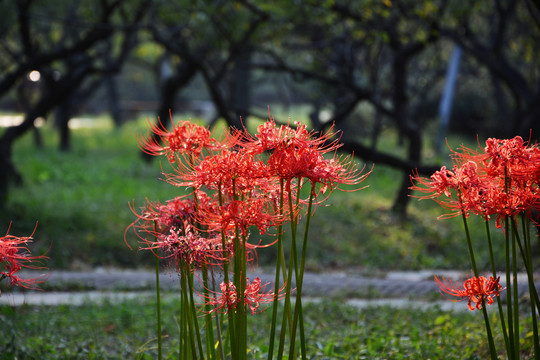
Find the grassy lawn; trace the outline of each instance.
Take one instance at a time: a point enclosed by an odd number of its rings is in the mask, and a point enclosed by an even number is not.
[[[305,311],[308,345],[308,352],[313,359],[484,359],[488,356],[483,324],[480,312],[444,312],[437,309],[395,309],[388,307],[375,307],[362,310],[336,302],[324,302],[319,304],[305,304]],[[81,307],[74,306],[42,307],[25,306],[13,308],[4,306],[0,308],[0,322],[2,326],[2,335],[0,339],[0,359],[156,359],[156,351],[154,308],[150,300],[141,300],[118,303],[88,304]],[[264,359],[268,348],[267,338],[270,314],[262,313],[249,318],[250,336],[249,341],[252,359]],[[163,305],[164,320],[163,327],[165,354],[171,359],[176,359],[177,335],[176,301],[168,300]]]

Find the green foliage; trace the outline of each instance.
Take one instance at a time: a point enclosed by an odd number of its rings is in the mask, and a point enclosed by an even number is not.
[[[398,309],[382,306],[360,309],[345,305],[341,302],[306,303],[305,308],[306,325],[309,348],[308,353],[315,359],[481,359],[487,356],[487,344],[484,338],[484,329],[479,313],[463,312],[443,312],[436,308],[424,309]],[[2,323],[3,335],[0,339],[0,360],[20,358],[29,359],[152,359],[156,357],[155,321],[153,301],[143,296],[135,300],[122,302],[88,303],[82,306],[63,305],[55,307],[24,306],[15,308],[7,306],[0,306],[0,323]],[[248,319],[251,359],[266,359],[269,316],[259,314]],[[164,353],[170,359],[176,358],[177,326],[176,316],[163,317]],[[163,304],[164,314],[175,314],[178,307],[175,297],[167,297]],[[530,330],[530,324],[523,321],[523,332]],[[524,347],[530,346],[529,339]]]

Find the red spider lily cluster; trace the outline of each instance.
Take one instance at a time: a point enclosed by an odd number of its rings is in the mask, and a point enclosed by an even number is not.
[[[252,315],[261,310],[260,309],[260,304],[270,302],[274,300],[274,296],[273,292],[265,293],[265,289],[268,284],[261,284],[261,279],[257,277],[251,282],[247,279],[246,284],[246,288],[244,292],[244,302],[249,308]],[[215,307],[210,312],[222,311],[226,313],[230,311],[235,311],[238,304],[237,290],[233,282],[226,283],[222,282],[220,285],[221,294],[217,297],[209,301],[210,306],[211,305]],[[281,298],[282,294],[278,297]]]
[[[528,146],[521,137],[517,136],[512,139],[501,140],[493,138],[488,139],[483,151],[476,151],[463,147],[461,152],[453,152],[454,165],[452,171],[444,166],[427,180],[417,175],[412,178],[414,185],[411,189],[427,194],[419,198],[433,198],[444,207],[454,211],[446,216],[473,213],[487,218],[496,217],[498,226],[501,226],[501,220],[505,217],[524,213],[530,215],[540,207],[539,196],[540,168],[540,150],[537,145]]]
[[[534,281],[531,239],[531,223],[535,223],[540,206],[539,192],[540,172],[540,147],[525,142],[521,137],[517,136],[511,139],[488,139],[483,148],[477,151],[463,147],[460,152],[452,151],[453,169],[443,167],[428,179],[416,175],[412,177],[413,185],[410,189],[425,193],[419,199],[434,199],[443,207],[452,211],[442,217],[450,217],[458,215],[462,217],[474,276],[460,285],[448,280],[435,278],[442,293],[468,300],[469,310],[482,309],[492,360],[497,358],[496,346],[485,306],[493,304],[496,298],[506,353],[509,359],[519,359],[521,342],[519,325],[520,303],[518,288],[518,267],[526,270],[529,289],[535,358],[540,358],[540,333],[538,329],[537,315],[540,310],[540,300]],[[480,216],[485,221],[486,241],[480,245],[488,247],[492,274],[489,278],[478,275],[475,254],[467,219],[472,214]],[[496,227],[504,233],[505,269],[507,292],[505,314],[499,295],[502,288],[496,275],[498,266],[495,262],[493,245],[489,223],[494,218]]]
[[[141,248],[154,251],[158,256],[172,260],[176,267],[187,265],[189,271],[227,263],[235,254],[244,253],[248,263],[255,259],[257,249],[273,245],[249,241],[251,229],[257,229],[260,234],[278,234],[273,230],[298,214],[308,201],[297,197],[299,187],[304,183],[312,185],[311,192],[317,205],[324,199],[316,197],[323,193],[327,194],[343,185],[356,185],[367,177],[350,156],[340,157],[335,153],[339,146],[335,132],[331,130],[321,135],[307,130],[306,126],[298,123],[293,127],[286,125],[278,125],[271,119],[258,127],[257,133],[253,136],[244,131],[227,132],[221,140],[212,137],[212,133],[205,127],[186,121],[178,122],[170,131],[161,123],[150,128],[154,136],[140,140],[141,148],[149,154],[166,156],[173,169],[171,173],[164,174],[167,182],[177,187],[187,189],[189,193],[171,200],[164,204],[148,202],[146,206],[136,213],[138,218],[131,226],[139,236],[143,244]],[[226,289],[224,295],[208,302],[218,310],[229,311],[233,302],[236,308],[240,300],[254,312],[259,308],[259,304],[272,301],[275,294],[271,292],[264,294],[257,278],[252,284],[247,283],[244,295],[233,296],[228,293],[236,291],[235,287],[222,284]],[[280,198],[293,196],[296,206],[280,205]]]
[[[444,296],[444,293],[460,298],[462,300],[468,299],[468,308],[472,311],[475,309],[481,309],[484,302],[490,305],[494,302],[493,297],[499,296],[502,287],[499,283],[500,277],[495,278],[491,275],[489,279],[484,276],[473,277],[469,278],[462,284],[454,282],[451,279],[439,278],[435,275],[435,280]]]
[[[27,237],[19,237],[9,234],[9,229],[5,236],[0,237],[0,281],[6,278],[10,280],[10,285],[28,288],[36,288],[36,285],[46,280],[46,277],[30,278],[20,278],[17,274],[22,268],[33,269],[44,269],[44,267],[39,265],[40,261],[47,259],[46,255],[32,256],[28,248],[28,244],[32,241],[32,235]]]

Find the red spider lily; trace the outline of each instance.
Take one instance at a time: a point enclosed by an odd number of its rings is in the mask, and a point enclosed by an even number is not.
[[[167,259],[172,259],[177,267],[181,264],[189,264],[193,268],[200,268],[205,265],[209,265],[213,261],[222,259],[220,258],[222,243],[220,237],[202,237],[200,233],[195,231],[190,225],[186,225],[186,230],[182,232],[174,227],[170,229],[168,234],[163,234],[159,235],[156,241],[148,241],[147,246],[142,250],[160,250],[164,253],[159,257]]]
[[[364,168],[359,170],[358,166],[354,161],[352,156],[341,157],[337,158],[334,156],[333,158],[327,159],[321,157],[309,168],[301,175],[310,180],[313,186],[312,187],[313,194],[315,195],[315,184],[321,184],[322,186],[319,192],[323,193],[328,189],[334,190],[338,188],[339,185],[357,185],[368,177],[372,170],[362,175]],[[357,188],[353,190],[359,190],[362,188]]]
[[[442,294],[446,293],[452,296],[462,298],[458,301],[468,299],[468,306],[471,311],[475,309],[481,309],[483,301],[487,301],[487,305],[490,305],[494,303],[493,297],[498,296],[503,289],[499,283],[500,277],[496,279],[492,276],[489,277],[489,280],[483,276],[469,278],[462,284],[454,282],[451,279],[439,278],[435,275],[435,280],[440,289]]]
[[[265,293],[266,287],[268,283],[261,285],[261,280],[257,277],[250,283],[249,279],[246,279],[246,288],[244,292],[244,305],[249,307],[252,315],[261,311],[260,308],[261,304],[270,303],[274,301],[275,296],[273,291]],[[220,285],[221,294],[217,298],[212,298],[205,304],[213,307],[210,313],[221,311],[227,313],[230,311],[236,311],[239,297],[237,293],[236,286],[231,282],[227,285],[224,281]],[[279,299],[283,297],[280,293],[277,298]],[[284,285],[279,291],[280,292],[284,289]]]
[[[478,176],[476,163],[470,161],[465,163],[462,167],[454,166],[452,171],[448,170],[444,165],[440,170],[436,172],[428,179],[421,177],[417,174],[410,177],[414,185],[409,188],[426,194],[417,198],[421,199],[433,199],[439,203],[443,207],[456,210],[456,212],[448,215],[453,216],[463,213],[467,214],[469,209],[474,207],[476,195],[482,192],[482,182]]]
[[[457,210],[445,216],[452,216],[462,213],[467,215],[471,212],[487,218],[493,215],[497,216],[497,226],[501,226],[503,217],[524,213],[530,216],[530,212],[537,207],[539,194],[538,184],[540,168],[540,151],[536,146],[528,147],[519,136],[508,140],[488,139],[483,152],[476,152],[463,146],[460,152],[453,152],[453,157],[455,164],[452,172],[444,167],[432,175],[429,180],[422,178],[417,174],[411,177],[413,183],[412,190],[417,190],[428,195],[418,197],[422,199],[429,198],[435,199],[442,207]]]
[[[538,148],[534,147],[528,147],[521,137],[517,136],[511,139],[501,139],[489,138],[486,142],[484,150],[487,157],[486,162],[486,168],[489,175],[504,177],[506,172],[508,176],[513,177],[515,171],[520,172],[524,168],[528,168],[531,163],[537,163],[538,157]]]
[[[223,205],[216,211],[211,212],[203,210],[200,213],[200,217],[199,221],[203,224],[214,230],[222,230],[226,232],[231,230],[237,228],[241,231],[242,236],[246,236],[248,231],[251,226],[255,226],[261,234],[266,233],[267,229],[280,223],[283,217],[279,216],[265,197],[254,197],[243,200],[233,200]]]
[[[35,264],[49,258],[44,255],[36,256],[32,256],[27,246],[32,240],[33,233],[28,237],[20,237],[9,235],[9,229],[5,236],[0,237],[0,281],[5,278],[9,278],[11,286],[18,286],[35,289],[38,283],[44,282],[47,278],[47,276],[42,276],[37,278],[23,279],[17,276],[16,273],[23,268],[34,269],[45,269],[45,267]]]
[[[233,183],[234,182],[235,191],[240,190],[249,185],[253,179],[269,178],[268,170],[265,164],[255,159],[251,153],[224,151],[222,153],[203,159],[193,167],[180,165],[176,170],[176,174],[168,176],[168,182],[174,185],[182,187],[190,187],[198,189],[205,187],[212,190],[227,189],[232,193]]]
[[[171,227],[183,227],[187,224],[193,223],[195,212],[195,202],[192,197],[182,196],[167,201],[165,205],[158,202],[152,202],[147,200],[147,204],[137,212],[130,204],[130,206],[137,219],[131,224],[127,228],[125,232],[124,239],[127,245],[131,248],[126,239],[127,232],[131,227],[137,236],[141,239],[143,243],[148,243],[147,236],[156,237],[161,234],[168,232]],[[206,205],[209,201],[209,197],[205,193],[197,192],[199,201]]]
[[[303,174],[307,172],[309,168],[314,167],[317,162],[323,156],[313,148],[306,147],[298,148],[294,146],[287,146],[275,150],[268,159],[268,165],[270,173],[286,181],[290,184],[291,179],[303,177]]]
[[[150,131],[160,139],[156,141],[154,137],[144,138],[140,141],[142,150],[153,156],[162,155],[167,155],[170,162],[173,163],[176,161],[176,154],[190,154],[197,157],[202,153],[203,149],[211,150],[221,150],[232,146],[237,140],[228,134],[222,143],[211,137],[212,133],[205,127],[186,121],[180,121],[175,127],[173,123],[172,114],[170,114],[173,129],[169,131],[161,121],[150,125]]]
[[[336,153],[332,158],[327,159],[323,155],[328,149],[322,149],[307,142],[301,146],[289,145],[276,148],[270,156],[268,160],[268,167],[270,173],[286,181],[288,191],[290,192],[291,180],[295,178],[306,178],[310,180],[313,185],[318,184],[322,184],[321,192],[325,192],[326,189],[336,189],[339,184],[355,185],[364,180],[370,174],[360,175],[362,171],[358,171],[358,167],[354,162],[352,157],[336,157]],[[312,188],[315,196],[315,185]]]
[[[288,147],[302,148],[306,147],[317,148],[320,153],[324,153],[333,151],[339,147],[338,140],[331,140],[336,134],[333,130],[333,125],[325,134],[320,134],[315,131],[308,131],[306,126],[295,121],[296,129],[292,128],[288,125],[277,126],[270,116],[270,120],[261,125],[257,128],[258,132],[253,137],[246,132],[244,134],[244,138],[248,140],[241,145],[248,151],[258,154],[268,151],[272,151],[279,148]]]

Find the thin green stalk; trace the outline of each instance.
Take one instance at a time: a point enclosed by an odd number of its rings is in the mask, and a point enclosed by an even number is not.
[[[515,347],[514,347],[516,359],[518,359],[520,353],[519,334],[519,303],[518,282],[517,255],[517,251],[516,242],[517,230],[514,223],[513,218],[511,222],[512,236],[511,250],[512,252],[512,272],[514,281],[512,290],[513,290],[514,303],[513,308]]]
[[[533,266],[532,257],[532,253],[530,235],[530,221],[527,216],[523,214],[522,217],[522,226],[523,230],[526,235],[524,239],[525,245],[525,252],[520,247],[524,261],[527,271],[528,279],[532,288],[531,298],[536,305],[537,310],[540,312],[540,300],[535,286],[534,285]],[[517,244],[521,246],[519,242]]]
[[[179,324],[180,328],[179,335],[180,335],[179,340],[179,360],[186,360],[187,358],[188,347],[187,330],[187,322],[185,314],[185,287],[183,286],[182,275],[182,271],[180,274],[180,315]]]
[[[509,342],[511,347],[511,359],[519,359],[519,318],[515,316],[515,312],[514,310],[518,308],[518,301],[513,301],[512,296],[512,287],[517,293],[517,279],[514,273],[514,278],[515,282],[512,281],[511,270],[515,265],[515,256],[513,256],[514,251],[511,249],[515,249],[515,243],[510,236],[510,227],[508,214],[505,217],[505,232],[506,262],[507,310],[509,338]],[[508,176],[508,170],[505,166],[504,173],[504,177],[505,181],[504,186],[504,193],[508,195],[510,186],[510,179]]]
[[[306,345],[304,331],[304,324],[302,304],[301,300],[305,262],[307,247],[309,227],[311,216],[312,207],[314,195],[312,190],[310,194],[306,217],[306,221],[300,261],[299,273],[297,276],[297,288],[295,308],[293,316],[292,333],[295,334],[298,321],[300,321],[300,335],[302,359],[306,359]],[[291,345],[289,357],[291,360],[294,354],[293,352],[294,348],[295,336],[291,338]]]
[[[491,358],[497,360],[497,355],[493,338],[490,325],[489,319],[485,305],[485,302],[483,298],[482,302],[482,306],[484,318],[488,340]],[[475,278],[479,278],[478,270],[476,264],[474,253],[466,216],[464,212],[462,212],[462,217],[464,225],[469,252]]]
[[[524,247],[517,236],[517,242],[526,268],[530,297],[531,315],[533,330],[533,336],[535,359],[540,360],[540,342],[536,312],[538,301],[538,296],[534,282],[532,267],[532,259],[530,243],[530,230],[528,225],[529,223],[526,219],[526,217],[523,213],[521,217],[522,225],[522,231],[524,239]]]
[[[242,234],[241,241],[241,250],[239,258],[239,279],[240,283],[237,287],[238,304],[236,310],[237,329],[238,347],[238,359],[245,359],[247,356],[247,311],[245,303],[245,291],[247,286],[246,271],[246,246],[247,236]]]
[[[292,319],[290,317],[290,296],[291,286],[290,286],[292,279],[292,262],[290,259],[289,266],[289,271],[287,277],[287,281],[285,285],[285,297],[281,328],[280,339],[277,358],[281,360],[283,357],[284,346],[287,326],[287,319],[289,319],[289,324],[292,323]],[[292,332],[291,335],[292,338]]]
[[[204,309],[206,321],[206,344],[207,354],[210,359],[216,359],[217,355],[215,350],[214,341],[212,322],[212,316],[210,312],[211,310],[210,305],[205,305]],[[203,280],[203,289],[204,299],[210,299],[209,287],[208,280],[208,270],[206,265],[201,268]]]
[[[196,339],[199,352],[201,359],[203,359],[204,355],[199,325],[197,314],[198,312],[194,300],[193,291],[194,287],[193,276],[193,269],[191,269],[189,265],[186,264],[187,270],[188,287],[189,295],[189,300],[190,304],[189,307],[189,311],[193,318],[193,323],[195,338]]]
[[[285,337],[286,333],[287,319],[289,324],[292,325],[292,318],[290,297],[292,277],[293,272],[297,266],[296,232],[297,228],[297,217],[293,214],[295,213],[292,201],[292,195],[289,191],[288,200],[290,212],[291,240],[291,248],[285,293],[285,301],[284,308],[278,353],[278,359],[282,359],[284,350]],[[297,335],[292,332],[292,326],[290,328],[290,337],[291,339]],[[300,181],[297,186],[300,187]],[[298,189],[299,194],[300,189]]]
[[[507,306],[507,316],[508,320],[507,324],[508,328],[508,335],[509,343],[510,347],[508,351],[508,356],[512,359],[517,359],[515,356],[515,347],[514,326],[514,322],[512,306],[512,294],[511,290],[513,285],[512,284],[511,274],[510,239],[510,228],[508,216],[505,216],[505,252],[506,282],[507,294],[506,298]]]
[[[158,351],[158,359],[161,360],[162,358],[162,341],[161,318],[161,313],[160,292],[159,263],[159,259],[156,255],[156,266],[155,270],[156,274],[156,299],[157,321],[157,329]]]
[[[479,275],[476,263],[470,235],[470,231],[469,231],[467,219],[466,214],[462,212],[462,218],[466,235],[467,242],[470,258],[473,271],[475,277],[478,277]]]
[[[224,231],[222,229],[221,234],[222,241],[223,263],[224,280],[225,284],[227,293],[228,293],[230,280],[229,279],[229,264],[230,254],[227,253],[227,249],[226,238]],[[227,339],[236,339],[236,333],[234,323],[234,312],[228,312],[227,315],[228,320],[227,333]],[[222,187],[221,182],[218,186],[218,200],[220,208],[223,206]],[[235,341],[225,342],[225,349],[229,343],[231,347],[231,353],[236,354]]]
[[[186,319],[188,332],[187,335],[189,339],[190,344],[192,353],[192,358],[196,360],[197,356],[195,341],[194,328],[192,316],[190,307],[188,291],[187,280],[188,275],[184,266],[181,266],[182,292],[184,297],[183,302],[183,313]]]
[[[162,338],[161,315],[160,291],[160,280],[159,275],[160,271],[159,264],[159,258],[156,254],[155,270],[156,276],[156,306],[157,326],[157,330],[158,352],[158,360],[162,360]],[[154,233],[157,240],[157,223],[158,222],[154,221]]]
[[[489,319],[486,307],[485,299],[482,299],[482,309],[483,315],[486,325],[486,331],[487,333],[491,359],[496,360],[498,359],[497,353],[496,351],[492,333],[491,328],[489,324]]]
[[[236,288],[237,304],[233,317],[234,317],[236,335],[234,339],[236,343],[236,355],[233,354],[233,358],[240,360],[246,359],[247,353],[247,325],[245,301],[246,277],[246,236],[242,234],[242,239],[240,236],[240,229],[238,225],[235,227],[234,248],[234,260],[233,267],[234,271],[233,278],[233,282]],[[236,192],[236,183],[234,179],[232,181],[232,188],[233,200],[238,200],[238,196]]]
[[[268,356],[268,360],[272,360],[273,356],[277,318],[278,302],[280,278],[281,260],[281,256],[283,252],[283,243],[282,245],[283,236],[282,232],[283,228],[281,221],[277,229],[277,245],[276,268],[274,287],[274,299],[272,308],[272,312],[271,325],[269,347]],[[284,184],[282,179],[280,179],[280,191],[279,214],[280,217],[283,216],[284,198]]]
[[[218,346],[220,357],[221,360],[225,360],[225,356],[224,351],[222,340],[222,335],[221,331],[222,325],[222,320],[221,322],[222,317],[219,316],[219,312],[215,312],[216,329],[218,340]],[[217,296],[215,290],[216,286],[215,285],[215,280],[213,268],[211,265],[210,269],[212,284],[213,296],[215,300]]]
[[[496,296],[499,315],[501,323],[501,327],[503,334],[505,344],[505,348],[508,353],[509,343],[505,319],[505,315],[503,309],[502,302],[500,296]],[[489,222],[487,218],[484,218],[486,233],[488,241],[488,245],[490,257],[490,262],[492,270],[492,274],[493,278],[497,278],[493,249],[490,229],[489,228]]]
[[[241,268],[239,256],[241,256],[241,250],[238,229],[236,229],[236,233],[234,239],[233,273],[233,283],[236,289],[237,303],[241,303],[244,299],[240,297],[242,292],[241,289],[241,285],[240,276]],[[235,359],[241,360],[241,344],[242,330],[239,318],[241,317],[241,313],[238,311],[239,307],[237,304],[236,310],[227,312],[232,316],[234,326],[235,336],[231,338],[231,347],[236,351],[232,353]]]

